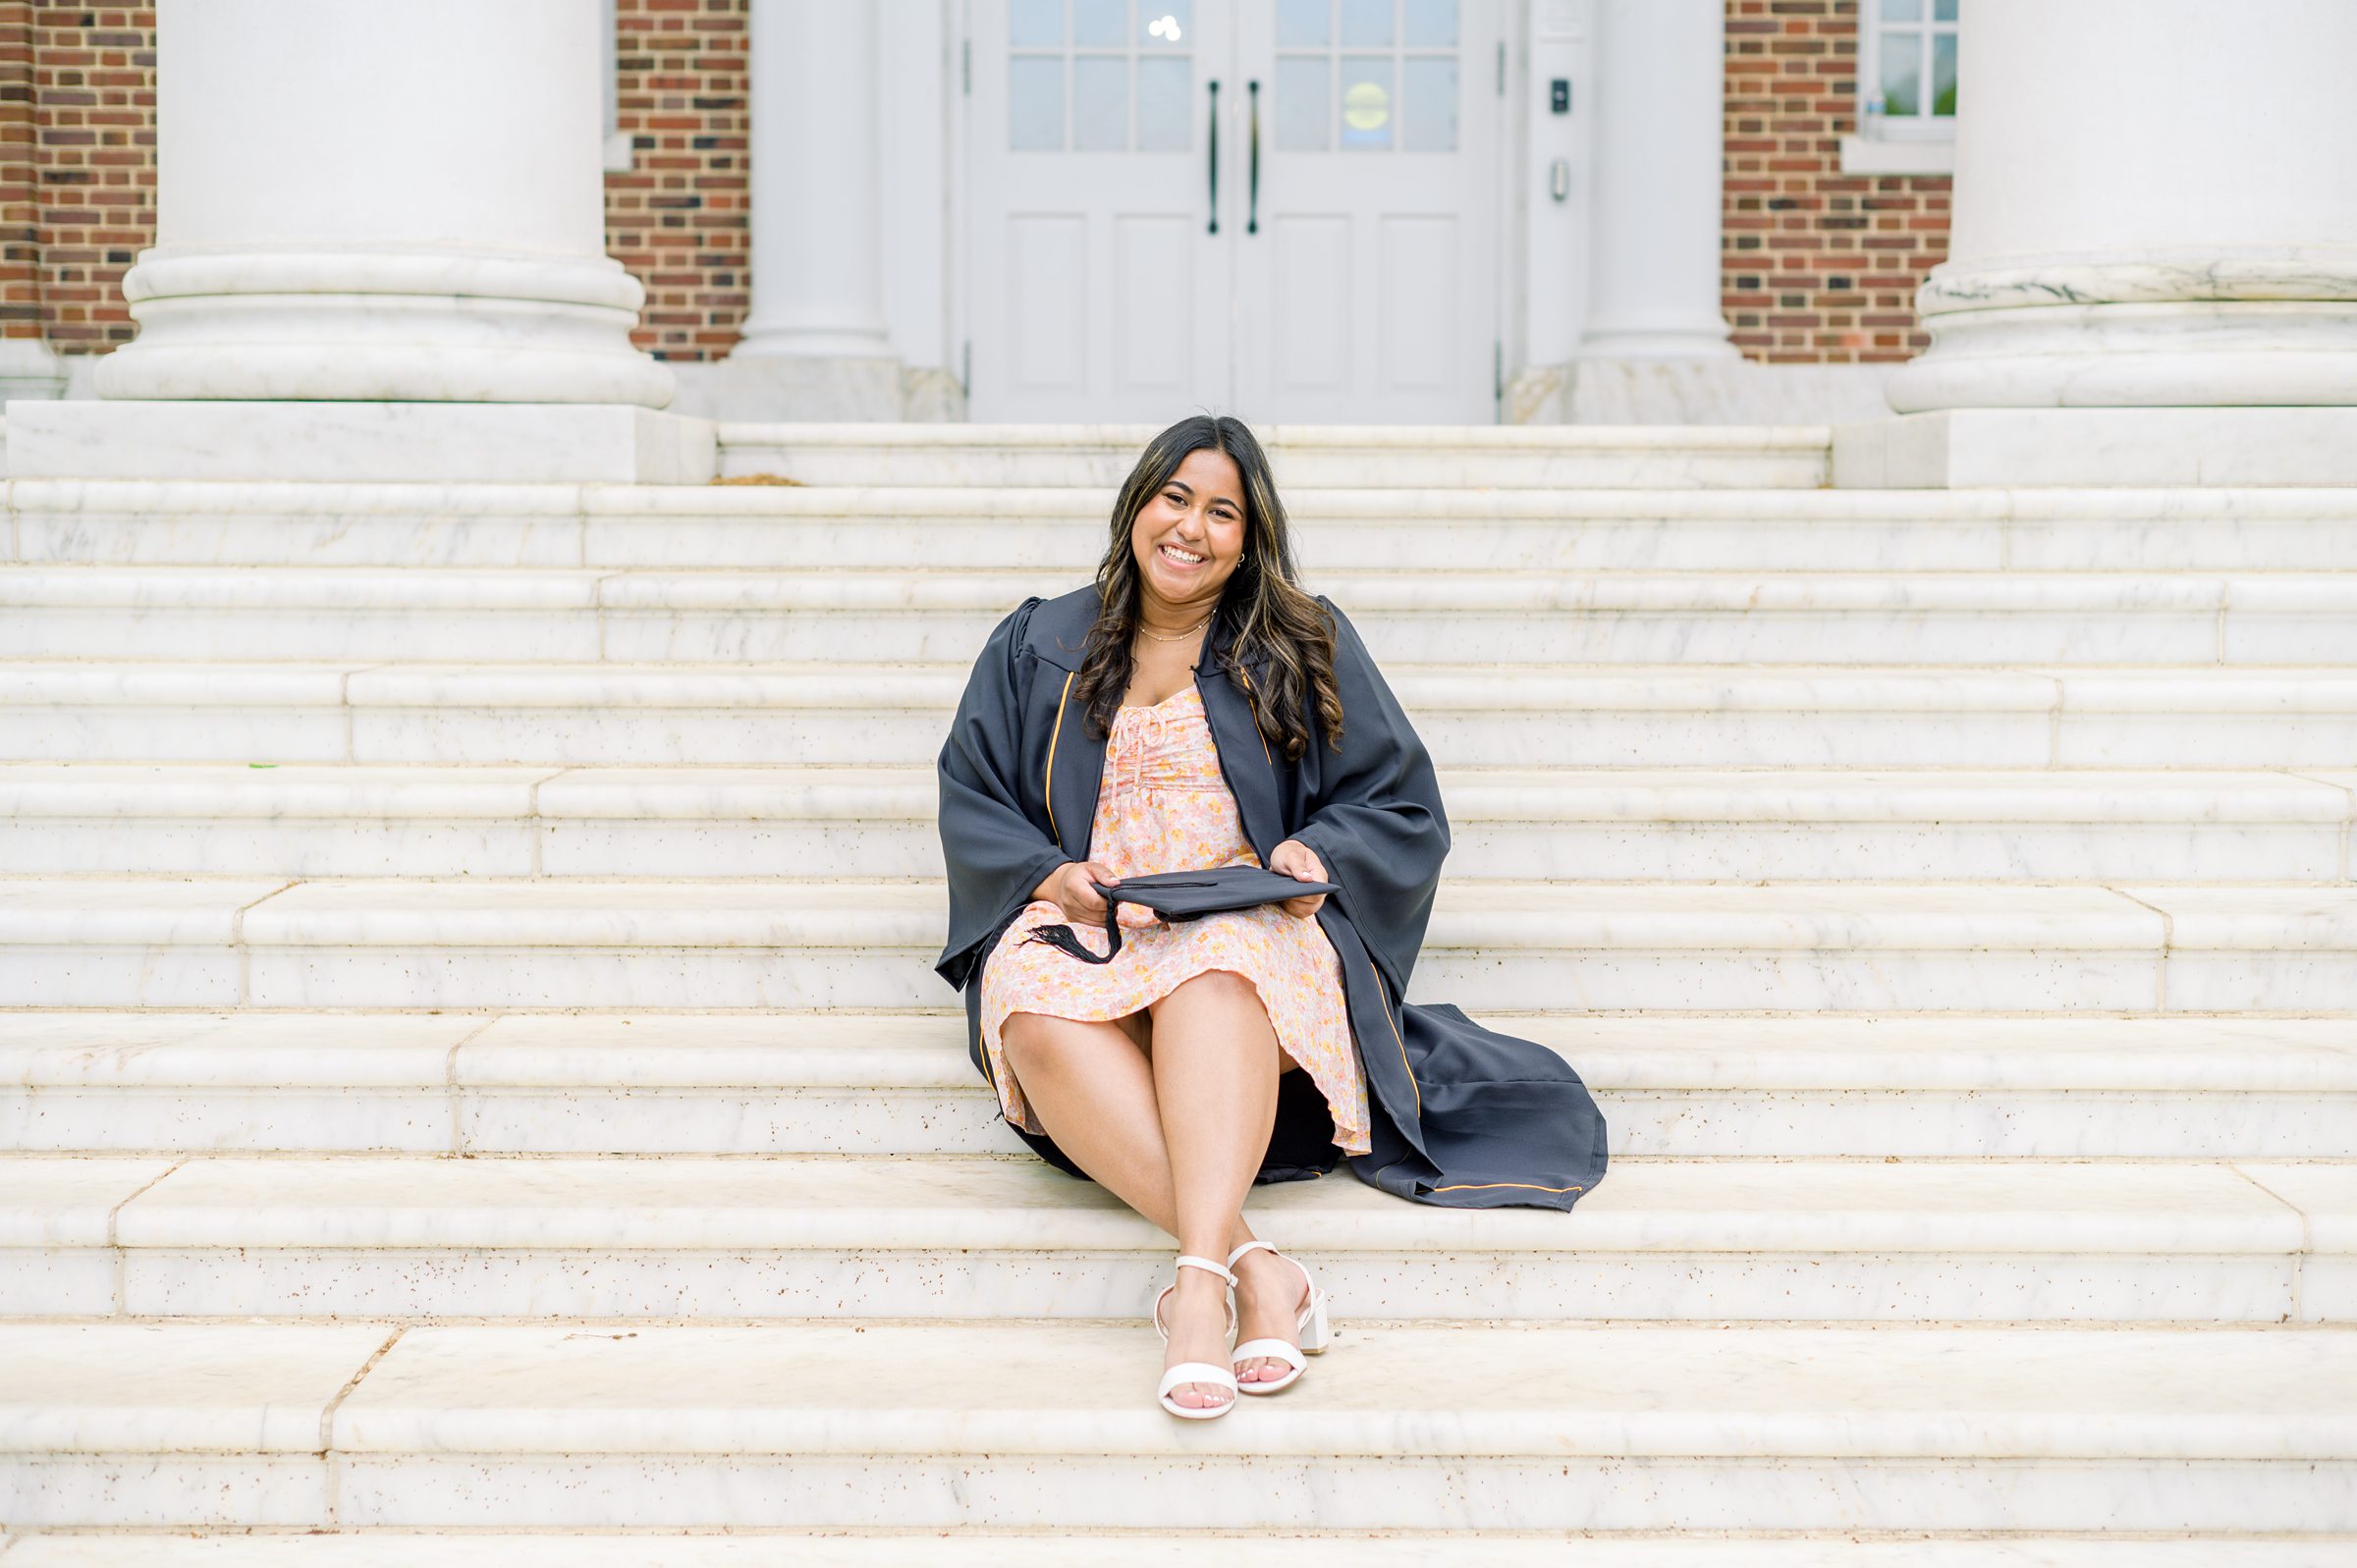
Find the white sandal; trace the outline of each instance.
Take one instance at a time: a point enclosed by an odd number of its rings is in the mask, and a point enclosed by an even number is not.
[[[1156,1391],[1159,1404],[1172,1415],[1188,1420],[1213,1419],[1224,1415],[1236,1404],[1237,1382],[1232,1368],[1188,1361],[1165,1370]],[[1237,1324],[1233,1294],[1235,1279],[1230,1270],[1211,1260],[1180,1254],[1176,1261],[1177,1268],[1193,1268],[1218,1275],[1228,1287],[1228,1334],[1233,1337]],[[1184,1383],[1203,1383],[1227,1389],[1232,1397],[1217,1405],[1194,1408],[1178,1405],[1171,1397],[1172,1390]],[[1157,1295],[1152,1314],[1152,1322],[1166,1343],[1170,1337],[1162,1316],[1163,1303],[1177,1286],[1175,1282]]]
[[[1258,1396],[1278,1393],[1299,1379],[1306,1368],[1306,1356],[1321,1354],[1327,1347],[1333,1333],[1328,1315],[1328,1298],[1303,1265],[1265,1242],[1256,1240],[1242,1244],[1228,1256],[1227,1265],[1232,1271],[1239,1259],[1256,1250],[1264,1250],[1300,1271],[1304,1280],[1304,1300],[1297,1317],[1298,1348],[1283,1339],[1261,1338],[1233,1346],[1232,1361],[1237,1363],[1253,1359],[1281,1360],[1290,1369],[1287,1376],[1275,1381],[1238,1382],[1239,1393]]]

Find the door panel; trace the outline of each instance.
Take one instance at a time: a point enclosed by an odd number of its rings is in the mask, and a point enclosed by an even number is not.
[[[1452,350],[1459,341],[1455,318],[1459,288],[1460,226],[1452,216],[1389,216],[1377,221],[1378,308],[1371,326],[1383,348],[1378,377],[1386,394],[1447,394],[1453,377]]]
[[[1256,243],[1267,245],[1276,262],[1267,275],[1269,286],[1279,291],[1273,313],[1274,339],[1266,361],[1274,372],[1273,396],[1281,402],[1301,394],[1330,398],[1346,396],[1353,380],[1351,321],[1352,264],[1349,218],[1342,214],[1292,213],[1265,223]]]
[[[1131,215],[1115,219],[1113,293],[1124,306],[1114,311],[1116,383],[1124,389],[1176,399],[1188,393],[1188,348],[1198,338],[1189,255],[1194,224],[1182,217]]]
[[[1025,391],[1054,395],[1084,381],[1086,372],[1086,317],[1070,309],[1073,301],[1087,298],[1087,220],[1084,214],[1013,213],[1006,216],[1008,268],[1005,316],[1014,362],[1015,384]]]

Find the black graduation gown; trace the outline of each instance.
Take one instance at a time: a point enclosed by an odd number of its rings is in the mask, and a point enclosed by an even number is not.
[[[1369,1088],[1372,1152],[1350,1162],[1362,1180],[1402,1197],[1453,1207],[1535,1206],[1566,1210],[1605,1173],[1603,1118],[1575,1072],[1547,1048],[1481,1028],[1455,1006],[1400,1002],[1423,939],[1450,835],[1429,756],[1350,623],[1323,598],[1336,625],[1335,672],[1345,719],[1341,752],[1329,747],[1312,715],[1312,743],[1300,762],[1287,762],[1259,731],[1244,691],[1223,670],[1229,618],[1215,619],[1195,681],[1246,837],[1263,862],[1288,837],[1314,850],[1339,888],[1315,916],[1341,959],[1347,1008]],[[1087,858],[1106,742],[1090,736],[1072,687],[1098,597],[1093,585],[1052,600],[1029,599],[995,628],[975,666],[939,761],[940,826],[949,874],[949,935],[936,970],[966,997],[970,1054],[989,1077],[980,1031],[981,970],[996,943],[1055,866]],[[1260,1179],[1306,1177],[1319,1166],[1273,1148]],[[1067,1170],[1076,1169],[1048,1139],[1015,1131],[1040,1154]]]

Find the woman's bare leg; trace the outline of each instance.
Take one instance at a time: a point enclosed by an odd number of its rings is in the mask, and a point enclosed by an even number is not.
[[[1007,1017],[1001,1031],[1003,1056],[1039,1122],[1063,1152],[1089,1176],[1159,1227],[1176,1235],[1177,1211],[1151,1071],[1143,1048],[1145,1021],[1081,1022],[1042,1014],[1016,1013]]]
[[[1042,1126],[1076,1165],[1151,1221],[1176,1236],[1178,1232],[1178,1205],[1154,1077],[1147,1053],[1154,1030],[1144,1015],[1114,1022],[1087,1022],[1020,1012],[1006,1019],[1001,1031],[1004,1058]],[[1291,1337],[1300,1291],[1298,1273],[1262,1251],[1238,1264],[1240,1337]],[[1240,1380],[1274,1380],[1288,1370],[1279,1363],[1258,1358],[1237,1368]],[[1223,1246],[1206,1256],[1221,1258],[1254,1236],[1238,1212]],[[1178,1389],[1179,1402],[1196,1406],[1224,1402],[1226,1390]],[[1268,1139],[1265,1124],[1250,1154],[1254,1170]],[[1263,1031],[1268,1027],[1256,994],[1244,985]],[[1296,1066],[1279,1052],[1274,1060],[1282,1070]],[[1174,1343],[1172,1360],[1223,1358],[1180,1356]]]
[[[1178,1206],[1151,1067],[1140,1044],[1150,1035],[1151,1021],[1086,1022],[1019,1012],[1007,1017],[1001,1029],[1002,1053],[1039,1122],[1072,1162],[1141,1215],[1177,1236]],[[1172,1336],[1165,1368],[1188,1359],[1226,1365],[1224,1293],[1214,1276],[1189,1269],[1177,1271],[1179,1285],[1164,1318]],[[1192,1409],[1227,1403],[1227,1389],[1188,1382],[1173,1390],[1174,1400]],[[1218,1261],[1250,1236],[1238,1213],[1232,1219],[1231,1239],[1199,1255]],[[1213,1314],[1207,1338],[1201,1321],[1206,1300]]]
[[[1176,1231],[1181,1251],[1223,1257],[1221,1249],[1239,1225],[1242,1203],[1267,1148],[1274,1123],[1282,1051],[1258,993],[1248,980],[1228,971],[1211,971],[1188,980],[1153,1005],[1151,1065],[1176,1202]],[[1190,1270],[1173,1298],[1173,1315],[1188,1331],[1173,1333],[1173,1359],[1227,1363],[1224,1294],[1215,1278]],[[1225,1402],[1225,1389],[1211,1390],[1205,1403]]]

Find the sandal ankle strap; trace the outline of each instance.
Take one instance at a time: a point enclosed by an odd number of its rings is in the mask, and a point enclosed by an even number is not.
[[[1192,1268],[1212,1273],[1224,1280],[1228,1288],[1224,1293],[1228,1319],[1227,1335],[1232,1339],[1238,1327],[1233,1291],[1236,1282],[1233,1273],[1228,1269],[1213,1261],[1190,1255],[1179,1255],[1175,1262],[1178,1269]],[[1162,1320],[1162,1304],[1177,1287],[1175,1283],[1165,1287],[1155,1300],[1151,1320],[1159,1334],[1167,1341],[1169,1333]]]
[[[1178,1255],[1176,1260],[1176,1268],[1194,1268],[1217,1275],[1232,1288],[1236,1282],[1231,1269],[1211,1260],[1190,1255]]]
[[[1239,1260],[1256,1250],[1266,1251],[1274,1258],[1291,1265],[1302,1276],[1304,1283],[1303,1310],[1316,1298],[1316,1285],[1314,1277],[1306,1266],[1264,1241],[1254,1240],[1238,1246],[1229,1257],[1228,1262],[1231,1271]]]

